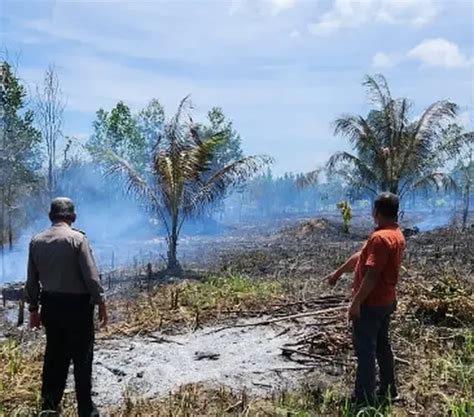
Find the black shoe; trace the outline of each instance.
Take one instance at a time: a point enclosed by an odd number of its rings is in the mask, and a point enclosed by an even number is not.
[[[365,408],[375,405],[376,400],[364,399],[358,398],[357,396],[353,395],[351,397],[351,409],[355,410],[359,410]]]
[[[60,412],[60,410],[59,406],[55,406],[50,400],[44,399],[42,401],[41,412],[39,413],[39,417],[54,417],[59,416]]]
[[[402,399],[400,395],[399,396],[396,390],[392,390],[388,392],[383,390],[379,390],[376,395],[378,402],[378,403],[382,404],[393,403],[398,403],[402,401]]]
[[[100,417],[100,415],[94,403],[92,403],[92,407],[90,407],[87,409],[80,409],[79,414],[80,417]]]

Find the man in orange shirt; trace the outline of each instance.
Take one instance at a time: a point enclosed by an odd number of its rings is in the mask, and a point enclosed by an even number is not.
[[[399,200],[397,196],[388,192],[379,194],[374,203],[373,217],[377,227],[363,247],[361,251],[354,254],[338,269],[326,278],[331,285],[335,285],[341,276],[345,273],[355,271],[352,292],[352,301],[348,313],[349,318],[353,323],[353,343],[357,359],[357,369],[354,396],[357,404],[373,404],[378,399],[383,400],[390,399],[394,400],[397,396],[394,371],[394,358],[391,347],[389,335],[389,323],[396,306],[396,290],[405,244],[405,239],[397,223],[398,218]],[[379,367],[380,386],[375,396],[376,374],[376,361]]]

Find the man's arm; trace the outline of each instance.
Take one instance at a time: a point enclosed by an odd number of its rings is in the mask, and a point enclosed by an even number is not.
[[[88,240],[84,237],[80,245],[79,252],[79,263],[82,275],[84,282],[94,304],[98,304],[103,301],[103,289],[100,282],[98,270],[94,259],[92,253]]]
[[[99,318],[104,326],[107,324],[107,311],[104,296],[104,291],[101,284],[97,267],[88,241],[86,237],[84,237],[80,245],[79,252],[79,263],[82,275],[87,289],[91,297],[91,301],[95,304],[99,305]]]
[[[25,297],[26,301],[29,305],[28,309],[30,313],[30,327],[34,329],[40,327],[41,323],[39,312],[39,297],[41,289],[39,279],[39,273],[33,260],[32,251],[32,245],[30,242],[28,259],[27,276],[27,281],[25,287]]]
[[[336,270],[329,275],[323,278],[328,281],[330,285],[335,285],[340,278],[344,273],[348,273],[353,272],[360,257],[361,251],[358,251],[351,256],[347,261]]]
[[[29,310],[32,311],[38,310],[40,290],[39,273],[33,260],[32,251],[32,245],[30,242],[28,259],[27,276],[27,280],[25,288],[25,295],[26,301],[29,305]]]

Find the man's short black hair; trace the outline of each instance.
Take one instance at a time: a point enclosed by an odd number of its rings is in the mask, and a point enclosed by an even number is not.
[[[75,213],[75,209],[74,204],[72,200],[66,197],[59,197],[54,199],[51,204],[49,215],[51,221],[73,220]]]
[[[399,197],[391,192],[384,192],[379,194],[376,198],[374,202],[374,209],[381,215],[387,218],[396,220],[398,218],[399,204]]]

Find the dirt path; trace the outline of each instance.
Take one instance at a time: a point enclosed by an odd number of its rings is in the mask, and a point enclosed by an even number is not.
[[[238,389],[246,388],[254,392],[268,391],[293,385],[297,382],[298,377],[291,372],[276,372],[275,369],[296,366],[281,355],[280,347],[291,339],[291,330],[282,335],[282,327],[264,327],[228,329],[212,334],[212,328],[171,336],[156,334],[152,337],[121,338],[100,341],[96,347],[94,371],[94,383],[95,401],[100,405],[109,405],[116,404],[122,400],[125,390],[135,396],[158,397],[184,384],[204,382],[213,385],[224,385]]]

